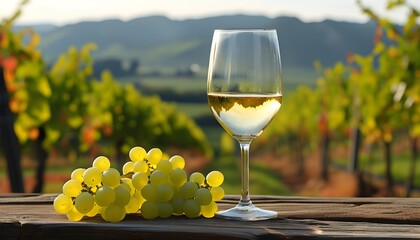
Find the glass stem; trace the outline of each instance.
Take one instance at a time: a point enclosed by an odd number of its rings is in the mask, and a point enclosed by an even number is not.
[[[241,198],[239,204],[239,205],[244,206],[248,206],[252,204],[250,197],[249,188],[249,150],[251,141],[239,141],[241,154],[240,168],[241,170]]]

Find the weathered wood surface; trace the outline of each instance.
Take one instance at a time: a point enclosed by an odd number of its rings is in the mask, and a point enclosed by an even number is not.
[[[99,217],[89,218],[80,222],[69,222],[64,215],[55,214],[51,203],[56,195],[51,194],[39,195],[25,195],[8,194],[0,196],[0,240],[31,239],[92,239],[197,239],[364,239],[420,239],[420,199],[412,198],[316,198],[294,197],[269,197],[259,196],[253,197],[253,202],[258,206],[279,212],[279,219],[255,222],[239,222],[214,218],[210,219],[188,219],[184,217],[173,217],[166,219],[145,220],[138,215],[131,215],[119,223],[106,223]],[[224,200],[219,202],[219,208],[224,209],[234,206],[238,200],[233,196],[229,196]]]

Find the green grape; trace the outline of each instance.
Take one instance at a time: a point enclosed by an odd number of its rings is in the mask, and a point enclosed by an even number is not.
[[[217,201],[223,199],[223,198],[225,194],[224,189],[222,187],[218,186],[219,187],[212,187],[210,190],[210,192],[214,201]]]
[[[199,172],[195,172],[190,175],[190,181],[193,182],[197,183],[199,186],[203,186],[205,182],[205,176],[201,173]]]
[[[200,216],[200,210],[201,212],[200,204],[194,199],[190,199],[185,202],[183,207],[185,215],[189,218],[195,218]]]
[[[125,207],[126,213],[135,213],[139,210],[140,206],[140,199],[138,198],[132,197],[129,202]]]
[[[161,160],[163,155],[162,151],[158,148],[153,148],[149,150],[147,154],[147,159],[150,164],[155,166]]]
[[[159,202],[158,204],[157,202],[158,210],[158,216],[161,218],[167,218],[171,216],[173,212],[173,206],[168,202]]]
[[[123,173],[124,175],[128,173],[133,172],[134,168],[134,162],[130,161],[128,162],[126,162],[123,166],[122,171],[123,169]]]
[[[183,197],[176,195],[172,198],[171,203],[173,207],[173,213],[176,215],[182,215],[184,210],[183,209],[184,204],[186,200]]]
[[[217,205],[213,200],[210,204],[203,206],[201,206],[201,214],[206,218],[210,218],[214,217],[214,216],[218,209]]]
[[[102,207],[100,211],[100,214],[103,220],[108,221],[109,221],[107,215],[106,214],[106,210],[108,207],[107,205],[106,207]]]
[[[76,197],[81,193],[82,189],[81,182],[78,182],[80,181],[73,179],[69,179],[63,186],[63,194],[64,194],[70,197]]]
[[[147,154],[145,149],[141,147],[137,146],[138,147],[133,147],[129,152],[129,157],[131,161],[136,162],[143,161]]]
[[[224,179],[224,177],[222,173],[218,171],[213,171],[209,173],[208,174],[206,177],[207,184],[212,187],[216,187],[221,185],[223,183]]]
[[[141,195],[148,201],[155,201],[156,199],[156,187],[152,184],[146,184],[141,190]]]
[[[132,198],[136,198],[138,200],[139,204],[139,208],[140,208],[142,204],[146,201],[143,196],[142,196],[140,191],[135,191],[135,192],[132,197]]]
[[[78,182],[83,182],[83,174],[85,170],[85,168],[78,168],[74,170],[71,174],[71,179],[74,179],[80,181]]]
[[[147,162],[143,161],[137,161],[139,162],[135,162],[133,166],[133,172],[136,173],[140,172],[142,173],[146,173],[149,169],[149,164],[148,166]]]
[[[89,211],[86,215],[86,216],[91,217],[92,217],[96,216],[99,212],[101,208],[100,206],[99,206],[95,203],[91,211]]]
[[[81,213],[73,206],[70,211],[67,212],[66,215],[68,219],[68,220],[73,221],[80,221],[84,216],[85,215]]]
[[[130,192],[130,195],[131,197],[134,193],[135,189],[133,185],[132,180],[131,178],[122,178],[122,181],[121,186],[123,186],[126,190]]]
[[[200,188],[196,191],[195,196],[195,198],[200,205],[206,205],[210,204],[212,200],[212,196],[210,192],[207,188]]]
[[[173,185],[177,187],[179,187],[183,185],[187,180],[187,176],[186,171],[180,168],[176,168],[172,170],[170,174],[170,180]]]
[[[102,173],[102,181],[103,185],[106,185],[113,188],[118,186],[120,183],[120,174],[118,170],[114,168],[110,168]]]
[[[163,172],[159,170],[155,170],[150,176],[150,182],[155,185],[158,186],[168,181],[168,175]]]
[[[136,190],[141,191],[142,188],[147,184],[148,184],[149,179],[147,175],[145,173],[137,172],[132,177],[132,184]]]
[[[190,199],[195,197],[195,194],[198,189],[198,185],[196,183],[192,182],[185,182],[180,189],[180,192],[181,196],[187,199]]]
[[[184,169],[185,165],[185,161],[183,157],[178,155],[173,155],[175,156],[172,156],[169,160],[175,170],[177,168]]]
[[[94,205],[94,198],[90,193],[86,192],[82,192],[82,193],[78,195],[75,199],[75,201],[74,205],[78,212],[85,214],[91,211]]]
[[[96,193],[95,198],[96,204],[102,207],[108,206],[109,205],[115,201],[116,195],[114,189],[111,188],[111,187],[104,185],[98,189]]]
[[[102,174],[101,170],[95,167],[91,167],[87,169],[86,169],[83,175],[84,182],[88,187],[92,187],[97,186],[101,183],[102,179]]]
[[[61,214],[65,214],[71,210],[73,206],[73,203],[72,198],[64,194],[61,194],[57,196],[54,201],[53,206],[56,212]]]
[[[162,160],[158,162],[156,166],[156,169],[161,171],[165,173],[166,174],[170,174],[171,170],[173,169],[172,164],[168,161],[170,160]]]
[[[114,189],[115,193],[115,201],[112,203],[115,205],[123,206],[123,207],[129,203],[131,196],[129,190],[126,189],[126,187],[122,186],[124,184],[120,184],[122,185],[118,186]]]
[[[104,215],[106,216],[105,220],[111,222],[119,222],[123,220],[126,214],[125,208],[123,206],[115,204],[111,204],[111,205],[105,208],[104,211]]]
[[[152,201],[146,201],[142,204],[141,209],[141,215],[146,219],[154,219],[158,217],[159,215],[159,209],[157,203],[156,203]]]
[[[156,200],[159,202],[165,202],[170,201],[174,194],[174,190],[172,186],[168,183],[165,183],[157,187],[156,192]]]
[[[102,172],[110,168],[111,164],[109,159],[107,157],[103,156],[98,156],[93,162],[92,166],[97,168]]]

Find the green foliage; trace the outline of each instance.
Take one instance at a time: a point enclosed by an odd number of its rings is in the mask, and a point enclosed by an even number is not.
[[[315,88],[299,87],[293,92],[284,95],[284,102],[277,117],[273,121],[271,125],[261,137],[260,146],[271,146],[270,150],[275,149],[281,144],[287,144],[287,148],[292,149],[304,142],[305,149],[318,143],[319,136],[327,134],[334,139],[348,139],[351,135],[351,128],[361,128],[364,143],[371,144],[379,142],[391,143],[396,132],[403,134],[407,132],[411,138],[420,137],[420,40],[419,11],[411,7],[402,0],[390,0],[387,7],[391,10],[396,8],[404,7],[408,9],[408,17],[402,28],[387,19],[380,17],[359,2],[359,5],[368,16],[378,24],[374,40],[375,44],[370,54],[365,55],[351,54],[347,55],[347,63],[338,62],[333,67],[322,68],[320,63],[316,63],[316,68],[320,74]]]
[[[4,70],[4,75],[6,87],[9,94],[9,108],[16,116],[14,127],[15,132],[20,142],[23,143],[37,138],[39,133],[38,128],[50,118],[51,114],[48,99],[52,93],[45,71],[45,65],[40,53],[36,48],[39,43],[39,35],[33,31],[28,29],[15,33],[13,30],[13,24],[20,14],[19,8],[10,19],[1,20],[0,29],[0,65]],[[28,1],[22,1],[20,6],[22,6]]]
[[[4,68],[7,88],[10,96],[9,106],[16,117],[15,130],[19,139],[23,144],[30,140],[36,140],[41,130],[46,133],[42,146],[48,150],[57,149],[63,154],[78,152],[90,152],[96,154],[102,148],[114,148],[116,153],[126,153],[132,146],[141,145],[149,148],[156,146],[165,149],[175,148],[194,149],[203,153],[208,157],[212,157],[212,150],[202,130],[187,116],[176,111],[175,105],[165,103],[155,96],[144,97],[130,84],[122,85],[115,80],[110,72],[103,72],[100,80],[93,79],[93,66],[92,51],[96,49],[95,44],[86,44],[79,50],[72,46],[54,62],[50,70],[47,69],[41,54],[36,48],[40,41],[39,35],[33,31],[25,29],[18,33],[13,32],[13,25],[20,12],[19,8],[11,19],[3,21],[0,27],[0,67]]]

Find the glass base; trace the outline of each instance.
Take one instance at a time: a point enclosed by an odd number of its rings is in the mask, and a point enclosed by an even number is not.
[[[223,211],[221,211],[217,212],[215,216],[218,218],[234,220],[243,221],[255,221],[273,219],[278,218],[278,213],[273,211],[267,210],[262,209],[254,206],[251,202],[246,205],[242,205],[240,202],[236,207]]]

